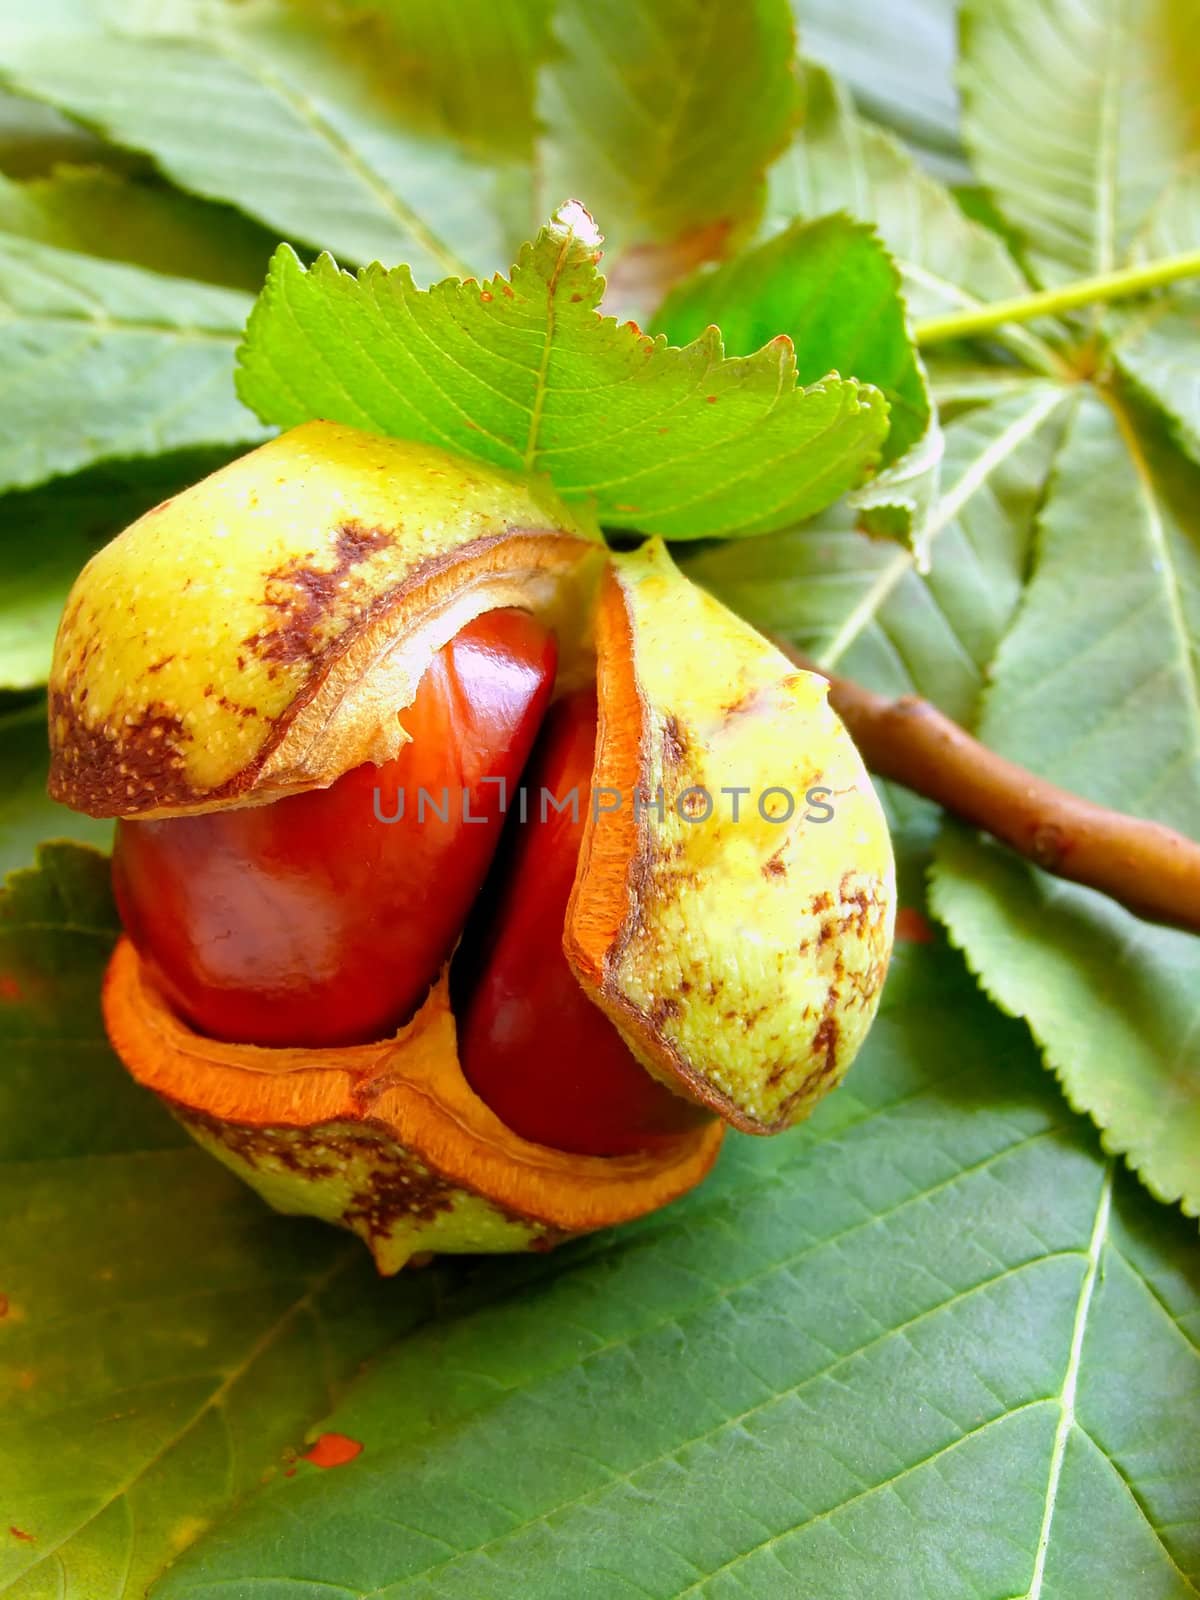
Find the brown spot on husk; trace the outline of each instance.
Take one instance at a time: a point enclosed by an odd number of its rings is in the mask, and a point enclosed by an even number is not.
[[[60,689],[50,690],[49,713],[51,728],[69,729],[69,739],[61,732],[56,742],[56,771],[52,776],[51,795],[93,815],[120,815],[146,806],[179,803],[191,797],[192,789],[186,778],[183,748],[194,736],[171,707],[152,701],[135,721],[126,717],[115,731],[105,724],[93,728],[72,708],[69,697]]]
[[[321,628],[338,598],[338,593],[355,568],[395,542],[395,534],[381,527],[369,528],[348,520],[336,530],[332,567],[312,566],[311,557],[276,569],[268,575],[263,603],[280,614],[276,627],[252,634],[242,642],[262,660],[289,664],[313,660],[325,646]]]

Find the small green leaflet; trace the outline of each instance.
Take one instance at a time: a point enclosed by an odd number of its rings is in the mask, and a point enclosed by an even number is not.
[[[877,460],[887,432],[889,408],[877,389],[833,376],[799,389],[791,340],[778,336],[753,356],[726,358],[716,328],[681,350],[596,312],[605,283],[597,270],[599,238],[583,208],[571,203],[523,249],[509,279],[444,281],[427,291],[418,290],[407,267],[369,267],[354,278],[323,257],[307,272],[290,249],[281,246],[240,350],[239,394],[265,421],[288,426],[318,415],[390,435],[427,441],[504,467],[547,474],[564,497],[593,503],[602,523],[678,539],[764,533],[809,516],[858,484]]]
[[[1013,297],[1028,291],[1028,284],[997,236],[966,217],[948,189],[921,169],[910,152],[892,136],[857,115],[846,88],[819,67],[806,63],[802,68],[803,120],[793,142],[769,171],[765,230],[770,233],[789,226],[796,217],[813,218],[841,210],[874,225],[901,272],[910,313],[919,318]]]
[[[809,223],[799,222],[716,270],[700,273],[671,294],[652,324],[677,344],[699,336],[710,323],[719,326],[727,351],[746,355],[782,331],[793,341],[800,381],[809,381],[832,370],[876,385],[888,401],[891,426],[883,451],[884,472],[862,491],[871,508],[866,519],[872,530],[912,538],[919,549],[936,495],[943,441],[927,390],[924,369],[908,331],[897,270],[872,228],[838,214]]]

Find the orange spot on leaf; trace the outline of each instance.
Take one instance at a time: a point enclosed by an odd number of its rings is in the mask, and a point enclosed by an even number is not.
[[[900,907],[897,914],[895,936],[898,941],[926,944],[934,941],[935,935],[932,925],[920,911],[910,907]]]
[[[16,977],[9,973],[0,973],[0,1001],[7,1003],[14,1003],[20,1001],[22,997],[21,987]]]
[[[707,403],[717,403],[717,395],[709,395],[705,397]]]
[[[0,1319],[7,1317],[10,1307],[10,1302],[7,1294],[0,1292]]]
[[[30,1543],[36,1542],[36,1536],[13,1525],[10,1525],[9,1532],[16,1539],[23,1542]]]
[[[317,1466],[324,1469],[342,1466],[353,1460],[362,1452],[363,1446],[360,1442],[339,1433],[327,1432],[321,1434],[304,1456],[304,1459]]]

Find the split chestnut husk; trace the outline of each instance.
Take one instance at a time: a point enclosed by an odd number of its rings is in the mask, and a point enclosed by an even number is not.
[[[142,517],[87,564],[63,613],[51,679],[52,794],[81,811],[119,818],[115,883],[125,928],[104,982],[104,1016],[114,1047],[134,1078],[159,1095],[199,1141],[282,1211],[312,1214],[361,1234],[385,1273],[426,1252],[535,1249],[658,1209],[702,1180],[729,1125],[762,1135],[790,1127],[842,1078],[874,1017],[890,951],[895,893],[888,831],[859,755],[826,701],[826,686],[682,576],[659,541],[617,554],[545,488],[419,445],[311,422],[267,444]]]

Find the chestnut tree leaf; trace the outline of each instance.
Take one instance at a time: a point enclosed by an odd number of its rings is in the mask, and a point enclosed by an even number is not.
[[[224,464],[234,452],[227,448],[215,451],[191,450],[130,461],[106,462],[74,476],[0,497],[0,690],[36,687],[46,681],[58,622],[71,584],[92,553],[151,507]],[[10,865],[23,865],[32,852],[26,851]]]
[[[697,275],[670,295],[651,325],[678,345],[701,335],[709,323],[719,326],[727,352],[747,355],[781,332],[787,334],[794,346],[799,379],[804,383],[832,369],[880,388],[889,403],[890,429],[881,455],[885,470],[860,493],[869,500],[865,519],[873,531],[898,534],[920,548],[937,490],[943,440],[928,392],[923,365],[909,333],[896,268],[872,229],[841,214],[808,223],[799,222],[721,267]]]
[[[801,73],[803,117],[792,143],[770,170],[765,228],[770,232],[790,226],[796,218],[814,218],[840,210],[874,225],[900,270],[909,311],[916,320],[1027,293],[1029,285],[997,236],[965,215],[948,189],[918,166],[910,152],[893,137],[857,115],[847,90],[823,68],[805,63]]]
[[[367,1354],[424,1316],[437,1289],[437,1274],[380,1285],[361,1246],[330,1230],[276,1217],[213,1160],[194,1148],[154,1099],[135,1087],[108,1050],[98,1018],[98,983],[116,930],[105,857],[78,845],[44,846],[38,868],[14,874],[0,898],[0,1248],[0,1590],[15,1600],[60,1596],[112,1600],[143,1594],[150,1581],[230,1503],[288,1465],[308,1426]]]
[[[1200,39],[1194,0],[1047,0],[1035,6],[1020,0],[970,0],[964,12],[961,75],[964,137],[977,174],[1028,247],[1028,260],[1040,281],[1049,285],[1114,270],[1128,258],[1138,228],[1181,162],[1200,153]]]
[[[1200,282],[1183,280],[1131,312],[1119,309],[1110,315],[1113,357],[1121,371],[1169,418],[1180,446],[1200,462]],[[1145,260],[1200,251],[1200,162],[1193,170],[1183,174],[1164,191],[1135,247],[1135,257]]]
[[[1200,469],[1170,450],[1118,402],[1082,394],[1039,523],[1035,570],[1016,621],[993,665],[978,732],[992,748],[1097,801],[1195,833],[1200,811]],[[1027,1020],[1071,1101],[1096,1118],[1108,1147],[1123,1154],[1155,1194],[1200,1215],[1200,939],[1144,921],[1097,892],[1068,883],[957,831],[947,836],[934,876],[933,903],[993,999]]]
[[[18,182],[0,175],[0,235],[14,235],[90,255],[129,262],[170,276],[191,278],[256,292],[263,281],[274,242],[270,235],[234,211],[203,202],[165,187],[132,180],[105,167],[59,167],[52,174]]]
[[[776,1141],[731,1140],[713,1179],[668,1211],[535,1262],[496,1265],[514,1293],[397,1343],[319,1426],[362,1442],[362,1455],[336,1472],[301,1463],[183,1555],[154,1589],[155,1600],[312,1600],[330,1593],[352,1600],[603,1600],[733,1596],[977,1600],[979,1595],[1133,1595],[1185,1600],[1200,1577],[1200,1283],[1192,1228],[1158,1211],[1126,1173],[1114,1172],[1038,1066],[1024,1029],[991,1013],[952,953],[937,943],[901,946],[865,1056],[809,1123]]]
[[[670,240],[704,229],[722,230],[758,211],[766,165],[785,143],[795,110],[796,86],[792,71],[793,25],[787,0],[629,0],[623,4],[597,4],[592,0],[558,0],[553,20],[554,49],[540,76],[538,112],[545,131],[539,161],[544,211],[565,194],[577,194],[611,223],[613,248]]]
[[[402,99],[406,118],[413,117],[432,128],[444,128],[479,151],[531,157],[537,128],[534,112],[536,71],[549,52],[552,0],[458,0],[449,8],[440,0],[335,0],[338,12],[359,22],[373,17],[385,24],[380,43],[387,56],[388,75]]]
[[[968,176],[958,135],[959,108],[955,83],[957,36],[955,0],[891,0],[883,7],[874,0],[792,0],[804,53],[834,73],[850,88],[855,101],[872,120],[886,125],[919,151],[924,164],[956,182]]]
[[[331,18],[274,0],[250,8],[229,0],[180,0],[168,7],[109,11],[107,19],[84,18],[0,35],[0,80],[69,113],[115,142],[146,154],[182,189],[239,207],[282,236],[338,252],[346,261],[406,260],[423,280],[454,271],[491,269],[510,258],[496,164],[473,159],[439,133],[406,124],[386,53],[373,34],[331,26]]]
[[[43,695],[31,701],[0,709],[0,878],[32,861],[39,843],[48,839],[76,839],[106,849],[111,841],[113,823],[74,812],[49,798],[46,788],[48,773],[47,707]]]
[[[814,661],[889,695],[922,694],[965,725],[973,721],[991,660],[1012,622],[1027,574],[1034,519],[1041,502],[1071,392],[1027,377],[1020,389],[954,419],[947,427],[941,496],[927,530],[927,571],[919,570],[915,551],[864,536],[844,501],[810,524],[748,547],[712,546],[686,561],[687,574],[766,632],[789,641]],[[894,828],[919,829],[932,841],[942,815],[936,806],[900,786],[877,781]],[[905,900],[915,912],[925,899],[923,883],[904,885]]]
[[[238,400],[231,382],[234,351],[250,300],[236,291],[154,273],[11,236],[0,236],[0,366],[6,379],[0,391],[0,489],[23,487],[110,458],[150,455],[191,446],[248,443],[262,438],[263,430]]]
[[[989,663],[1015,616],[1027,569],[1033,521],[1042,497],[1071,390],[1027,377],[1019,389],[953,419],[946,427],[941,493],[929,531],[929,569],[920,573],[913,552],[863,536],[849,508],[839,505],[810,525],[746,548],[715,545],[687,559],[686,572],[763,630],[787,638],[812,659],[890,695],[920,692],[962,723],[973,720]]]
[[[280,247],[240,351],[239,394],[266,421],[288,426],[313,417],[329,418],[390,435],[427,441],[509,469],[546,473],[566,498],[592,503],[605,524],[676,538],[764,533],[815,512],[858,483],[876,459],[887,431],[887,404],[879,390],[834,376],[798,388],[793,344],[780,336],[752,356],[727,358],[714,328],[681,350],[599,313],[598,237],[585,211],[570,204],[522,251],[509,279],[442,282],[422,292],[407,267],[370,267],[353,278],[324,257],[307,271],[288,247]]]

